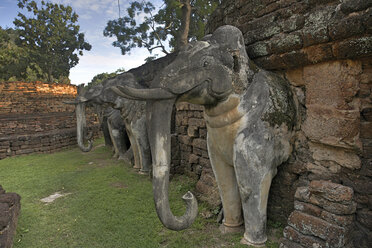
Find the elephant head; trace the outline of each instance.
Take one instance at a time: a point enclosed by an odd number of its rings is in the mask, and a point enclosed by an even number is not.
[[[73,104],[76,106],[75,108],[77,123],[77,140],[79,148],[84,152],[88,152],[92,149],[93,145],[92,138],[93,133],[87,134],[86,122],[85,109],[86,105],[89,104],[100,103],[99,96],[101,93],[104,85],[99,84],[87,90],[79,89],[79,94],[74,101],[66,102],[64,103],[69,104]],[[84,145],[84,141],[88,141],[88,145]]]
[[[140,85],[126,86],[115,86],[111,89],[118,95],[128,98],[147,101],[148,132],[153,160],[153,188],[155,205],[159,218],[166,227],[173,230],[180,230],[190,227],[197,215],[197,201],[191,192],[186,193],[183,197],[187,205],[186,212],[182,217],[174,216],[169,208],[168,193],[171,142],[170,133],[171,115],[174,103],[182,101],[209,106],[213,106],[224,100],[234,92],[238,93],[246,89],[252,72],[249,68],[248,57],[246,53],[243,37],[240,31],[232,26],[224,26],[219,28],[211,35],[205,37],[202,41],[192,42],[181,51],[173,62],[163,69],[154,79],[148,89]]]

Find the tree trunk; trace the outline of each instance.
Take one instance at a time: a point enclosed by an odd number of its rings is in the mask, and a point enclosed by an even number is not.
[[[188,42],[188,36],[190,25],[191,11],[191,7],[190,0],[181,0],[182,5],[183,3],[182,9],[182,13],[181,26],[179,32],[179,36],[177,44],[176,50],[178,50],[182,49],[182,47],[186,46]]]

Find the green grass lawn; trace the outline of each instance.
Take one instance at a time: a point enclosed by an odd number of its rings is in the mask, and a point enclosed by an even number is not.
[[[7,192],[15,192],[21,195],[21,213],[14,242],[14,248],[64,248],[69,247],[94,248],[137,247],[141,248],[166,247],[246,247],[238,243],[243,234],[231,234],[221,235],[214,217],[205,220],[200,214],[191,228],[178,232],[169,230],[163,227],[156,214],[152,196],[152,186],[149,176],[139,175],[130,166],[111,158],[111,151],[102,145],[103,140],[99,140],[95,145],[95,149],[88,153],[83,153],[77,148],[51,154],[38,154],[4,159],[0,161],[0,183]],[[181,197],[186,191],[193,188],[195,182],[183,176],[177,176],[172,179],[170,190],[170,199],[172,208],[175,214],[181,215],[185,209]],[[68,194],[47,205],[39,200],[56,192]],[[209,211],[205,205],[200,204],[200,213]],[[278,247],[277,243],[268,241],[268,247]],[[274,240],[276,235],[271,235]]]

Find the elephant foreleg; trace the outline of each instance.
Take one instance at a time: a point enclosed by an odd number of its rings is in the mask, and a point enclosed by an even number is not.
[[[235,155],[234,164],[242,202],[245,226],[245,231],[242,243],[259,247],[264,246],[267,239],[266,232],[267,210],[267,203],[271,182],[276,173],[276,166],[283,162],[276,156],[274,137],[269,131],[262,129],[262,131],[257,133],[245,132],[240,133],[235,145]],[[260,128],[256,126],[256,131]]]
[[[218,153],[213,152],[213,148],[211,149],[209,145],[209,151],[212,167],[218,186],[220,193],[221,198],[224,212],[224,218],[223,223],[220,228],[223,233],[234,232],[239,232],[242,230],[243,220],[242,212],[241,201],[235,173],[233,166],[223,161],[218,155]]]
[[[141,168],[139,152],[137,140],[134,133],[130,123],[126,123],[126,128],[130,143],[131,143],[131,148],[133,152],[134,160],[134,164],[133,168],[135,169],[139,169]]]
[[[114,129],[112,124],[110,120],[108,120],[107,125],[108,123],[108,128],[110,137],[113,145],[114,154],[113,156],[114,158],[118,158],[119,156],[119,151],[116,140],[115,135],[118,136],[118,130]]]
[[[136,126],[132,130],[138,145],[138,154],[140,162],[140,167],[141,165],[140,172],[142,174],[146,174],[150,173],[152,161],[150,147],[147,133],[145,116],[136,122]]]

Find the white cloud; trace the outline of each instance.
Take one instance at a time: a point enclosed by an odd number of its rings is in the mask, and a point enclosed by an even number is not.
[[[148,57],[149,55],[146,50],[138,50],[134,51],[135,55],[131,56],[123,56],[118,53],[112,53],[105,55],[100,54],[88,53],[81,57],[78,65],[70,70],[70,77],[72,84],[77,84],[88,83],[96,75],[100,73],[107,72],[113,72],[120,68],[124,67],[126,71],[127,70],[140,66],[144,63],[144,59]]]

